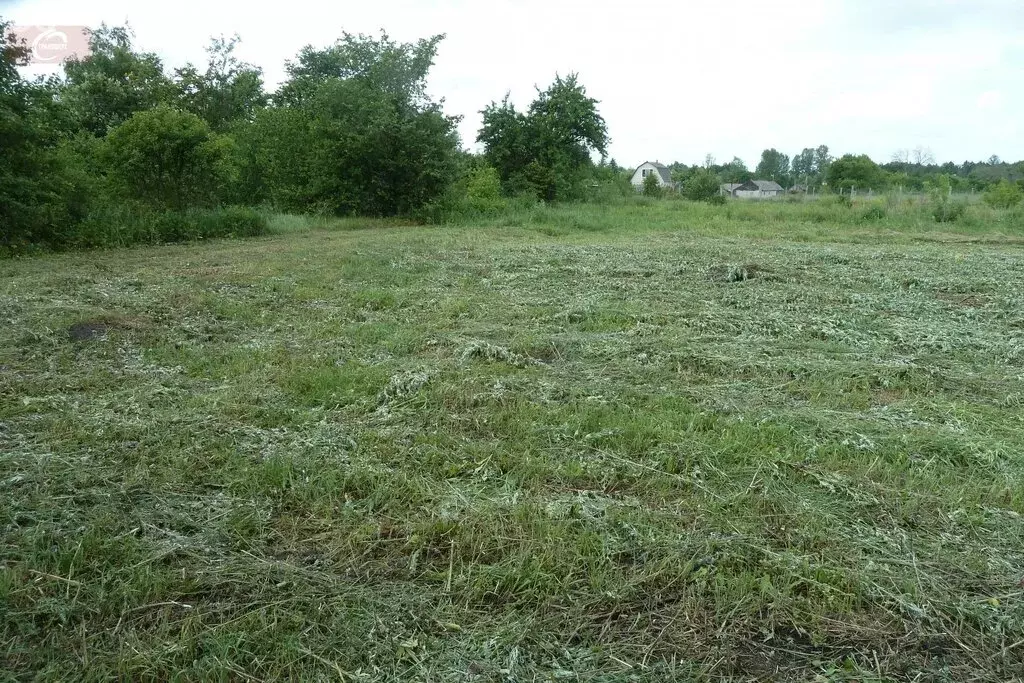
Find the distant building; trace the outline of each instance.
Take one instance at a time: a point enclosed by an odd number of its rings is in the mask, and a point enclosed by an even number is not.
[[[782,196],[785,192],[784,188],[774,181],[768,180],[753,180],[740,184],[725,184],[721,186],[722,194],[744,199],[755,199],[772,198]]]
[[[632,185],[638,190],[642,189],[645,177],[654,174],[658,181],[660,187],[669,187],[673,186],[670,170],[664,165],[657,162],[645,162],[637,168],[632,176],[631,181]]]

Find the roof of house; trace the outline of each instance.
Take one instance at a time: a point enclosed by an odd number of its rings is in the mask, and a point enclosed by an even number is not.
[[[648,165],[655,167],[664,182],[669,184],[672,183],[671,173],[668,167],[658,162],[645,161],[644,163],[637,167],[638,169],[643,166]]]
[[[726,183],[721,185],[721,189],[725,191],[730,193],[742,186],[742,183]]]
[[[760,191],[772,191],[783,192],[783,187],[776,182],[771,180],[754,180],[752,181]]]

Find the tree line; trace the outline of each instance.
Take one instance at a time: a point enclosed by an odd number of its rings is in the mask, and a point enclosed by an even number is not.
[[[255,213],[238,207],[330,215],[409,216],[433,220],[455,211],[499,210],[511,195],[561,202],[582,199],[602,172],[591,158],[606,153],[607,125],[576,76],[558,77],[522,112],[506,100],[486,106],[478,139],[485,151],[479,156],[465,151],[456,129],[460,118],[448,115],[426,92],[426,79],[443,35],[404,44],[381,36],[345,34],[325,48],[306,46],[286,66],[286,79],[274,93],[266,90],[261,69],[236,58],[237,38],[212,40],[206,65],[166,69],[157,55],[135,48],[129,28],[103,26],[89,33],[90,54],[67,60],[60,75],[30,81],[21,77],[18,67],[27,63],[29,52],[0,17],[0,134],[5,152],[0,160],[0,245],[10,250],[29,245],[71,246],[110,243],[113,236],[133,232],[132,239],[159,240],[193,236],[221,220],[232,224],[219,231],[259,221]]]
[[[7,252],[37,246],[72,247],[256,233],[264,231],[266,210],[327,215],[406,216],[429,222],[502,211],[511,202],[598,200],[634,194],[628,171],[606,157],[610,138],[606,122],[576,75],[558,76],[522,110],[505,98],[483,107],[479,155],[466,151],[456,129],[460,121],[426,93],[426,80],[443,35],[403,44],[388,37],[345,34],[327,47],[306,46],[286,64],[286,80],[272,93],[266,88],[261,69],[236,57],[238,38],[217,38],[208,45],[206,64],[167,69],[156,54],[136,48],[129,28],[104,26],[89,32],[90,54],[65,61],[61,74],[29,81],[19,74],[30,53],[0,16],[0,245]],[[675,176],[693,200],[717,194],[719,182],[740,182],[755,176],[818,187],[879,189],[899,182],[912,189],[938,172],[978,188],[1021,166],[992,162],[954,167],[897,160],[880,167],[865,156],[833,159],[824,145],[790,157],[771,148],[751,173],[738,158],[720,166],[709,158],[703,166],[672,165]]]
[[[929,150],[920,147],[912,151],[899,149],[888,162],[879,164],[866,155],[847,154],[835,159],[826,144],[805,149],[791,157],[773,148],[764,150],[755,169],[750,170],[742,159],[735,157],[727,163],[719,164],[709,154],[703,165],[671,164],[673,179],[684,187],[693,178],[710,171],[721,183],[743,183],[753,179],[774,180],[784,187],[812,191],[849,192],[853,189],[879,191],[899,189],[910,192],[923,192],[947,182],[954,192],[985,191],[1002,184],[1012,185],[1024,192],[1024,162],[1007,163],[994,156],[985,161],[937,164]]]

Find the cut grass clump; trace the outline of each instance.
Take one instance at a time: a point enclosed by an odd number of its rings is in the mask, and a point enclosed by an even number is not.
[[[492,362],[499,362],[522,368],[537,362],[533,359],[516,353],[505,347],[478,340],[474,340],[465,345],[460,352],[460,358],[463,363],[476,359]]]
[[[383,402],[391,401],[404,398],[419,391],[430,379],[430,373],[422,371],[408,371],[392,376],[378,398]]]

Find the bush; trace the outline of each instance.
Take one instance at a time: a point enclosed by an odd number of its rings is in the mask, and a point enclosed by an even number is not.
[[[990,206],[994,208],[1010,209],[1019,204],[1024,196],[1019,185],[1011,183],[1004,179],[994,185],[990,186],[983,195],[983,201]]]
[[[470,211],[481,214],[491,214],[500,212],[506,208],[507,203],[501,195],[500,179],[496,170],[490,166],[482,166],[472,171],[467,179],[465,205]]]
[[[494,167],[484,165],[468,169],[440,196],[419,207],[409,215],[413,220],[426,224],[438,224],[470,222],[485,217],[501,214],[509,208],[510,200],[502,196],[500,180]]]
[[[229,164],[231,139],[213,134],[206,123],[195,115],[161,105],[152,109],[135,113],[129,119],[109,133],[103,144],[101,156],[105,159],[112,184],[125,198],[144,202],[157,209],[183,209],[188,206],[214,204],[232,173]]]
[[[933,202],[932,207],[932,214],[936,221],[942,223],[955,222],[965,214],[967,206],[965,202],[961,201],[956,201],[946,198],[945,200]]]
[[[951,200],[951,180],[948,175],[940,174],[930,183],[929,190],[930,202],[932,215],[937,222],[943,223],[954,222],[963,216],[966,211],[966,202]]]
[[[712,201],[712,197],[720,195],[720,184],[717,176],[709,170],[704,169],[700,169],[691,174],[684,186],[683,193],[686,198],[696,201]]]
[[[726,204],[727,202],[726,196],[721,194],[712,195],[708,200],[709,203],[716,206],[721,206]]]
[[[883,186],[885,182],[884,171],[872,160],[866,155],[857,155],[847,154],[831,163],[827,173],[827,181],[830,188],[849,192],[854,188],[865,189],[878,189]]]
[[[662,189],[658,178],[653,171],[644,177],[642,187],[642,194],[647,197],[661,197]]]
[[[887,217],[887,211],[886,206],[878,203],[873,203],[866,209],[862,215],[864,220],[881,220]]]

